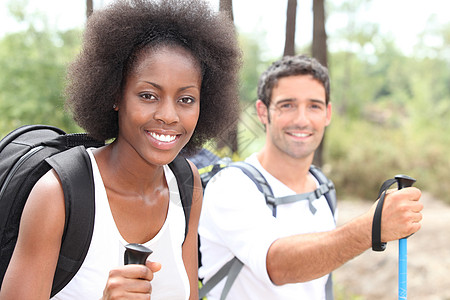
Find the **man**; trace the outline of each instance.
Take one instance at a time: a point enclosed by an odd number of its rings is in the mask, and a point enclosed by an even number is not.
[[[371,247],[372,222],[376,204],[366,213],[346,224],[336,228],[334,216],[324,196],[311,202],[301,201],[277,206],[276,217],[253,181],[238,168],[230,167],[224,169],[211,179],[205,191],[199,230],[201,245],[202,265],[198,273],[205,283],[227,262],[236,257],[244,264],[228,294],[227,299],[325,299],[329,273],[343,264]],[[257,168],[269,183],[275,197],[306,193],[316,190],[318,183],[309,171],[315,151],[323,137],[325,127],[330,124],[332,112],[328,71],[314,59],[303,56],[285,57],[271,65],[262,75],[258,87],[257,116],[265,127],[266,141],[262,149],[245,160]],[[381,240],[387,242],[405,237],[420,229],[422,204],[418,201],[421,194],[417,188],[408,188],[389,193],[385,200],[382,217]],[[219,299],[225,283],[223,279],[208,295],[208,300]]]

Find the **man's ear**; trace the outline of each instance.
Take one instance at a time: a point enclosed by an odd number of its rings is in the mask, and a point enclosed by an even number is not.
[[[327,108],[326,114],[327,112],[326,121],[326,125],[327,127],[330,123],[332,118],[332,107],[331,103],[328,103]]]
[[[260,121],[263,125],[267,125],[268,123],[268,109],[266,105],[260,100],[257,100],[255,106],[256,104],[256,109],[257,115]]]

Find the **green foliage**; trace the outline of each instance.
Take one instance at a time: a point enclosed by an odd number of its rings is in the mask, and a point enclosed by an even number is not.
[[[48,27],[38,31],[31,20],[26,31],[7,34],[0,41],[0,67],[3,76],[0,77],[0,110],[2,114],[0,121],[0,136],[21,125],[36,123],[50,124],[61,127],[68,131],[79,130],[64,111],[64,104],[62,92],[64,88],[65,72],[68,61],[72,59],[78,50],[80,30],[74,30],[63,32],[52,32]],[[23,18],[18,9],[15,13],[19,20]]]
[[[329,66],[332,86],[333,120],[327,132],[325,147],[325,169],[329,170],[341,196],[375,200],[379,187],[384,180],[400,173],[405,173],[414,177],[418,180],[416,185],[426,191],[431,192],[440,199],[450,202],[450,185],[441,183],[450,177],[450,135],[446,134],[450,127],[450,33],[450,25],[438,26],[431,17],[429,23],[420,36],[422,41],[414,49],[414,55],[405,55],[397,47],[396,42],[392,37],[382,35],[375,24],[366,23],[358,19],[357,10],[369,2],[363,0],[354,0],[331,8],[336,13],[343,13],[348,19],[347,26],[330,38],[331,48],[335,47],[335,51],[330,51]],[[434,42],[432,47],[426,44],[430,39]]]
[[[240,76],[241,80],[240,89],[240,97],[242,112],[240,122],[238,127],[239,151],[238,156],[244,158],[254,152],[259,150],[263,146],[264,140],[264,134],[262,126],[256,116],[255,105],[257,98],[257,87],[260,74],[272,63],[272,60],[264,60],[261,55],[262,52],[261,47],[256,37],[240,34],[239,39],[240,44],[243,54],[243,64]]]
[[[329,49],[329,65],[332,88],[333,119],[326,136],[324,157],[326,164],[324,168],[335,182],[340,196],[361,198],[375,200],[380,183],[402,172],[418,179],[417,186],[432,193],[439,198],[450,202],[450,186],[444,182],[450,177],[450,161],[448,152],[450,148],[450,98],[450,24],[439,28],[433,23],[421,35],[422,41],[414,50],[414,55],[405,56],[397,47],[392,38],[382,36],[376,24],[361,24],[356,21],[358,7],[367,4],[368,0],[357,0],[331,9],[349,16],[348,28],[329,37],[331,45],[340,45]],[[43,16],[26,14],[26,0],[9,1],[12,14],[23,26],[24,30],[4,36],[0,41],[0,112],[0,137],[22,124],[43,123],[59,126],[69,132],[80,131],[63,109],[64,101],[63,93],[67,63],[72,60],[79,50],[81,30],[52,31]],[[262,147],[264,142],[264,131],[256,116],[254,105],[258,79],[261,73],[275,58],[264,58],[258,34],[249,36],[241,34],[239,38],[243,53],[243,67],[241,73],[240,97],[243,111],[239,126],[239,158],[244,158]],[[426,41],[431,38],[437,41],[432,47],[426,45]]]
[[[274,59],[267,60],[262,58],[262,47],[259,43],[256,37],[243,34],[239,34],[239,41],[243,54],[243,65],[241,69],[240,76],[241,81],[240,88],[240,100],[245,105],[254,104],[257,98],[257,87],[260,74],[271,64]]]
[[[432,193],[439,198],[449,202],[450,186],[441,183],[450,177],[450,163],[448,151],[450,147],[450,136],[446,133],[450,128],[450,116],[449,61],[438,59],[407,57],[398,53],[390,43],[386,41],[383,53],[379,53],[377,64],[371,64],[351,54],[338,53],[334,56],[332,68],[334,112],[333,120],[328,130],[325,153],[331,174],[341,195],[374,200],[380,185],[384,180],[400,173],[405,173],[418,179],[417,186]],[[337,63],[344,54],[351,58],[352,74],[344,71],[348,66]],[[350,95],[351,99],[339,99],[340,95]]]

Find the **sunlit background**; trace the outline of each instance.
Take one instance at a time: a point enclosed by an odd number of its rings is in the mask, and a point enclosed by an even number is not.
[[[439,228],[425,222],[424,229],[437,242],[443,231],[448,232],[450,193],[450,74],[450,2],[441,0],[414,1],[400,0],[324,0],[326,9],[327,57],[332,87],[333,120],[324,137],[322,168],[336,184],[340,200],[349,203],[353,200],[368,204],[375,200],[379,186],[386,179],[400,173],[405,173],[417,179],[417,186],[423,190],[424,200],[433,204],[426,213],[436,210],[438,214],[425,218],[424,222],[441,221]],[[20,125],[42,123],[58,126],[69,132],[81,131],[63,109],[65,68],[80,49],[81,36],[86,19],[86,0],[41,0],[37,1],[15,0],[2,0],[0,6],[0,138]],[[253,105],[255,100],[258,76],[270,63],[284,55],[287,0],[233,0],[233,15],[244,57],[244,66],[241,72],[240,100],[243,110],[237,132],[238,142],[237,149],[232,153],[227,149],[213,149],[221,153],[241,160],[260,148],[265,140],[261,125],[255,118]],[[439,280],[450,267],[449,237],[444,244],[420,243],[432,248],[439,261],[431,263],[433,254],[418,265],[414,278],[419,282],[412,286],[411,299],[450,299],[450,294]],[[311,54],[311,45],[313,38],[313,1],[297,1],[295,53]],[[362,288],[363,282],[354,279],[340,283],[338,299],[393,299],[392,294],[369,296],[369,291]],[[94,9],[98,9],[112,1],[94,0]],[[218,11],[220,0],[210,0],[212,7]],[[385,284],[392,283],[392,274],[388,270]],[[420,231],[414,238],[425,237]],[[424,248],[422,253],[428,253],[430,248]]]

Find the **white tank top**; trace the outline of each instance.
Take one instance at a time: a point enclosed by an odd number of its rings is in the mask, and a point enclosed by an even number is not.
[[[124,246],[129,243],[121,235],[114,221],[110,208],[105,188],[97,165],[91,150],[87,149],[92,162],[95,190],[95,224],[91,244],[84,262],[75,276],[53,299],[100,299],[106,284],[109,272],[113,268],[124,265]],[[172,300],[188,299],[190,294],[189,282],[182,258],[182,244],[184,240],[185,228],[185,218],[175,177],[168,166],[164,166],[164,171],[170,192],[170,199],[167,217],[161,229],[153,239],[144,244],[154,251],[149,257],[150,261],[160,262],[162,266],[161,270],[154,274],[154,278],[151,283],[153,292],[151,296],[152,300]]]

